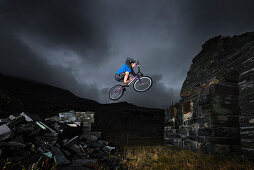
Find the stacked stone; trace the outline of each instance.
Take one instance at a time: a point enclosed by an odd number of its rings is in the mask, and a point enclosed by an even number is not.
[[[246,56],[251,56],[241,63],[241,68],[242,66],[243,70],[240,75],[239,85],[240,93],[239,98],[239,102],[241,109],[240,122],[241,134],[242,150],[244,154],[245,155],[249,158],[250,158],[254,159],[254,51],[254,45]]]
[[[181,119],[179,116],[182,115],[179,103],[177,103],[166,110],[167,118],[164,123],[164,139],[165,144],[169,144],[169,145],[178,147],[182,147],[182,143],[181,134],[179,134],[179,131],[178,126],[182,124]]]
[[[184,113],[182,116],[184,123],[179,128],[179,132],[181,136],[183,147],[193,149],[200,149],[212,153],[222,152],[226,151],[231,152],[239,152],[239,126],[238,117],[240,113],[241,140],[243,153],[249,158],[253,158],[254,154],[254,67],[254,32],[244,34],[239,36],[227,37],[218,36],[211,39],[202,46],[202,51],[195,57],[182,87],[180,96],[181,96],[180,104]],[[192,111],[185,112],[185,106],[189,101],[193,106]],[[234,140],[230,137],[234,135]]]
[[[206,138],[204,148],[206,152],[211,153],[225,153],[232,152],[239,153],[241,150],[240,138],[239,127],[239,117],[238,94],[238,86],[233,86],[217,84],[214,84],[206,87],[210,93],[208,94],[201,95],[203,99],[208,98],[210,100],[202,100],[198,103],[201,107],[202,112],[202,116],[197,119],[197,121],[200,127],[198,130],[198,136]]]
[[[232,152],[239,153],[241,149],[239,131],[239,124],[238,117],[239,119],[238,95],[238,86],[233,86],[217,84],[212,84],[199,89],[197,95],[193,96],[192,101],[193,107],[193,111],[183,114],[184,123],[179,127],[178,132],[180,136],[181,142],[181,146],[186,149],[197,151],[201,151],[207,153],[223,153]]]

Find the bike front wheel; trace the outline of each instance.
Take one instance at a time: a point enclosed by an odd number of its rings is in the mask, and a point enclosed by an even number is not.
[[[112,100],[117,100],[121,98],[124,92],[124,87],[121,86],[123,85],[116,85],[112,87],[109,92],[109,98]]]
[[[153,82],[151,78],[147,76],[143,76],[145,77],[141,77],[134,82],[133,86],[134,90],[139,91],[137,92],[142,92],[146,91],[151,88]]]

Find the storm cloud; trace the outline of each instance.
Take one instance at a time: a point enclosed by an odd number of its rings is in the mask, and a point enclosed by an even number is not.
[[[114,74],[124,63],[126,57],[132,57],[138,59],[141,65],[141,71],[154,79],[153,87],[145,93],[137,93],[130,87],[126,92],[121,100],[141,106],[164,108],[178,100],[180,90],[192,60],[199,52],[203,43],[216,35],[234,35],[254,31],[254,13],[252,9],[254,2],[249,0],[243,2],[226,0],[222,1],[214,0],[204,1],[200,0],[194,1],[161,0],[157,1],[151,0],[135,0],[121,1],[117,0],[89,1],[77,0],[73,1],[63,0],[50,1],[46,0],[11,0],[1,0],[0,5],[0,72],[11,75],[38,81],[66,89],[81,97],[95,100],[101,103],[112,103],[108,97],[108,90],[117,83],[114,78]]]

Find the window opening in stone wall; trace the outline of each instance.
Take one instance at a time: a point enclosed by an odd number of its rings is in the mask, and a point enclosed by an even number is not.
[[[183,106],[183,114],[184,112],[183,116],[183,120],[186,125],[186,123],[187,121],[192,118],[193,112],[193,104],[192,100],[185,102]]]

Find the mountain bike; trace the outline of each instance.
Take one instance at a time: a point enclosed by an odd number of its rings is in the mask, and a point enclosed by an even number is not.
[[[126,90],[126,87],[130,87],[128,86],[133,82],[134,82],[133,87],[135,91],[140,92],[144,92],[151,88],[153,82],[150,76],[144,76],[142,72],[141,74],[140,67],[139,63],[137,64],[138,68],[138,71],[136,75],[128,84],[124,86],[123,84],[119,84],[112,87],[109,92],[109,98],[112,100],[117,100],[121,98]]]

